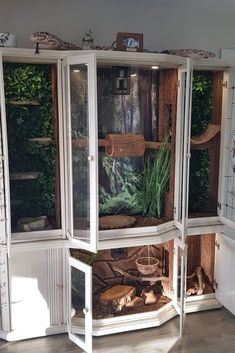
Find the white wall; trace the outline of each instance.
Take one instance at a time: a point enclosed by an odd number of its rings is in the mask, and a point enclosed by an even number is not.
[[[0,0],[0,31],[9,31],[16,34],[18,39],[18,47],[32,47],[29,37],[32,32],[41,30],[53,33],[65,40],[80,45],[84,32],[92,29],[96,45],[110,45],[114,40],[118,31],[125,32],[139,32],[144,34],[144,47],[153,50],[159,50],[173,48],[201,48],[218,51],[219,48],[235,48],[235,22],[234,18],[235,10],[235,0],[230,0]]]

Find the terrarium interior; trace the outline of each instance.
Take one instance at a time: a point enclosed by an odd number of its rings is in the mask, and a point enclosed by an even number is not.
[[[92,266],[92,286],[93,318],[96,319],[154,311],[156,311],[172,301],[174,295],[173,288],[173,260],[174,256],[173,252],[174,244],[173,240],[157,245],[143,246],[105,250],[101,250],[96,254],[92,254],[84,251],[72,249],[70,254],[74,257]],[[215,234],[199,235],[188,237],[187,241],[188,249],[187,276],[187,296],[194,296],[196,300],[199,295],[213,293],[215,244]],[[73,315],[78,318],[84,317],[83,309],[85,301],[84,282],[85,278],[82,272],[72,268],[71,278],[72,294],[72,306],[75,310]],[[181,263],[179,260],[178,279],[178,286],[180,286],[180,269]]]
[[[99,205],[100,229],[109,229],[136,226],[151,226],[173,219],[174,163],[176,126],[177,81],[177,70],[172,69],[164,70],[154,69],[150,67],[98,65],[97,72],[98,139],[99,175]],[[88,108],[87,65],[72,65],[70,70],[71,90],[71,104],[73,151],[73,193],[74,211],[76,228],[84,230],[84,219],[89,224],[89,165],[87,165],[88,150],[86,141],[89,133],[89,128],[87,120]]]
[[[59,184],[57,111],[56,92],[56,67],[52,65],[20,64],[13,63],[4,63],[4,82],[6,102],[6,113],[8,140],[11,210],[12,231],[29,231],[49,229],[60,227]]]
[[[103,250],[94,255],[80,250],[71,250],[72,256],[92,266],[92,275],[93,291],[92,295],[93,309],[93,317],[96,319],[106,317],[138,313],[157,310],[171,301],[171,296],[173,269],[173,240],[160,245],[144,246]],[[81,318],[84,300],[84,293],[81,289],[81,273],[74,269],[72,272],[72,304],[76,312],[77,317]]]

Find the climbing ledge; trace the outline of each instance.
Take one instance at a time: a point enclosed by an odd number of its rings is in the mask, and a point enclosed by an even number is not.
[[[216,135],[217,133],[221,131],[221,129],[220,125],[210,124],[208,124],[208,126],[206,130],[199,135],[195,136],[191,138],[191,144],[194,145],[200,145],[208,142],[213,139]]]

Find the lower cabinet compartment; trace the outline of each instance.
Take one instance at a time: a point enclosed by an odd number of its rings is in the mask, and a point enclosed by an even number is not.
[[[97,336],[132,330],[158,326],[169,320],[178,314],[174,304],[179,300],[176,294],[179,290],[181,276],[180,267],[180,261],[174,261],[174,241],[172,240],[161,244],[103,250],[94,255],[82,250],[71,249],[71,256],[92,267],[92,334]],[[187,238],[187,269],[185,311],[187,313],[217,308],[222,306],[216,299],[214,287],[215,279],[214,271],[215,253],[215,234],[191,236]],[[82,334],[85,318],[84,309],[85,297],[84,290],[81,290],[81,282],[84,282],[84,278],[74,272],[71,279],[71,298],[72,302],[71,311],[73,332]],[[175,271],[174,267],[177,262],[179,268]],[[174,276],[178,276],[177,282],[173,280]],[[174,288],[174,283],[178,283],[178,288]]]

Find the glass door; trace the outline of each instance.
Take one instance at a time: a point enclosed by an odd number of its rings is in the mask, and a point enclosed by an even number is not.
[[[69,301],[68,310],[68,328],[69,338],[77,345],[87,352],[90,353],[92,352],[92,296],[92,268],[86,264],[70,256],[69,257],[69,290],[68,297]]]
[[[185,317],[186,313],[185,308],[185,299],[186,287],[187,265],[187,245],[183,243],[178,237],[174,241],[174,268],[173,289],[174,293],[173,302],[174,307],[180,317],[180,336],[182,337],[183,333]]]
[[[182,237],[182,241],[185,241],[188,213],[187,207],[188,203],[188,194],[190,154],[190,135],[191,113],[191,97],[192,75],[192,64],[189,58],[187,62],[187,67],[179,70],[179,93],[178,98],[179,102],[178,105],[179,109],[178,116],[179,114],[177,130],[176,161],[177,159],[176,169],[175,206],[176,213],[175,216],[175,220],[177,221],[178,227],[181,231]]]
[[[2,58],[0,54],[0,243],[4,244],[7,243],[8,247],[8,255],[10,251],[11,238],[10,215],[10,196],[9,185],[8,152],[6,119],[5,100],[4,86],[3,71]]]
[[[222,115],[222,125],[221,158],[220,169],[219,198],[220,200],[218,204],[219,206],[219,213],[220,219],[223,223],[232,228],[235,228],[235,108],[234,110],[235,102],[235,72],[228,72],[225,74],[224,81],[225,83],[223,95],[224,109]]]
[[[67,187],[66,193],[67,197],[66,207],[67,221],[67,235],[73,243],[72,247],[79,247],[93,252],[97,252],[98,224],[98,173],[97,128],[97,109],[96,98],[97,94],[96,75],[96,58],[94,54],[69,57],[64,62],[64,78],[66,90],[65,96],[66,116],[65,134],[67,161],[67,179],[66,183]]]

